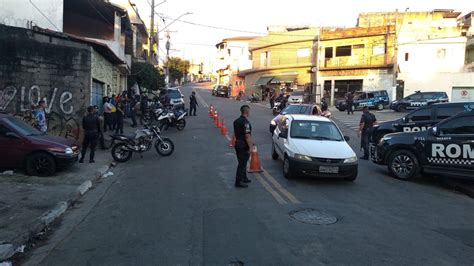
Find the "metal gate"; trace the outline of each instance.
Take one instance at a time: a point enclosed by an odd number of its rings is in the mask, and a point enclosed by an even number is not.
[[[90,100],[91,106],[93,106],[97,105],[99,109],[99,113],[102,113],[103,104],[104,88],[104,84],[96,81],[95,80],[92,82],[91,97],[91,102]]]

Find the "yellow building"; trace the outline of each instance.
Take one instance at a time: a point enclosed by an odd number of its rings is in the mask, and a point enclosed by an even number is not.
[[[299,28],[284,26],[274,26],[268,28],[268,35],[253,40],[250,45],[250,49],[252,60],[252,68],[248,70],[239,72],[239,76],[245,77],[245,86],[246,94],[258,93],[260,96],[264,95],[269,91],[275,90],[278,93],[285,90],[303,89],[307,83],[312,82],[312,75],[311,71],[315,64],[315,59],[313,51],[313,47],[317,39],[318,32],[318,28],[300,27]]]
[[[360,27],[340,29],[322,29],[318,46],[318,66],[319,72],[317,78],[317,83],[319,88],[323,88],[323,95],[333,106],[336,100],[344,98],[345,94],[349,91],[355,92],[360,91],[386,90],[390,93],[394,86],[394,58],[395,26],[384,26],[382,27]]]

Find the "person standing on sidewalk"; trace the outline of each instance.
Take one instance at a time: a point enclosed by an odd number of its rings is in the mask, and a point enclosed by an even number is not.
[[[249,186],[244,183],[249,183],[252,181],[247,178],[247,163],[249,159],[251,150],[254,146],[251,136],[252,126],[248,120],[250,109],[249,105],[244,105],[240,108],[241,116],[233,122],[234,132],[236,140],[235,147],[238,163],[237,171],[236,172],[235,187],[244,188]]]
[[[196,98],[196,94],[194,90],[190,96],[190,105],[189,116],[196,116],[196,110],[198,106],[197,100]]]
[[[112,106],[109,102],[109,98],[105,96],[104,101],[103,109],[104,123],[104,132],[107,132],[107,127],[110,129],[108,130],[112,130],[112,120],[111,122],[112,116]]]
[[[377,121],[375,115],[370,112],[367,106],[363,107],[363,113],[360,122],[358,137],[361,137],[361,146],[364,152],[364,156],[359,158],[363,160],[368,160],[369,156],[369,140],[371,139],[373,131],[373,126],[376,122]]]
[[[99,120],[99,128],[98,135],[99,147],[103,150],[107,149],[105,145],[105,141],[103,131],[101,130],[104,126],[104,119],[99,113],[99,109],[97,105],[95,106],[94,107],[94,113],[97,117]]]
[[[95,109],[92,105],[87,108],[87,115],[83,117],[82,126],[84,130],[84,136],[83,145],[79,162],[82,163],[84,162],[84,158],[87,152],[87,148],[90,146],[90,156],[89,163],[94,163],[95,150],[100,130],[100,121],[95,113]]]
[[[123,134],[124,117],[125,113],[125,109],[124,105],[122,101],[117,101],[116,104],[116,108],[115,117],[116,121],[115,134]]]

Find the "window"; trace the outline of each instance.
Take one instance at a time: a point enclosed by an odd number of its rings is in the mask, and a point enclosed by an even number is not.
[[[426,108],[424,109],[420,109],[415,111],[407,116],[408,123],[409,122],[424,121],[431,120],[431,110],[430,108]]]
[[[368,93],[367,96],[369,99],[374,98],[375,98],[374,94],[372,93]]]
[[[342,46],[336,47],[336,57],[351,56],[352,48],[350,45],[348,46]]]
[[[385,45],[381,44],[382,45],[377,45],[373,46],[372,50],[372,54],[375,56],[376,55],[382,55],[386,53],[385,50]]]
[[[11,132],[11,130],[5,126],[4,125],[0,125],[0,137],[6,137],[6,133]]]
[[[409,59],[409,53],[405,53],[405,61],[407,62]]]
[[[297,56],[300,57],[309,57],[311,54],[311,49],[309,48],[301,48],[297,50]]]
[[[418,93],[419,94],[414,94],[406,97],[405,100],[416,101],[421,101],[423,97],[422,96],[422,95]]]
[[[353,49],[362,49],[366,46],[363,44],[355,44],[354,46],[353,44]]]
[[[326,59],[333,58],[333,47],[326,47],[325,50],[325,57]]]
[[[262,52],[260,55],[260,66],[263,67],[269,67],[270,65],[270,58],[271,52],[267,52],[269,51],[265,52]]]
[[[342,135],[334,124],[330,122],[316,121],[293,121],[291,125],[291,138],[308,139],[325,140],[338,141],[342,141],[343,139]]]
[[[437,112],[436,119],[438,120],[442,120],[450,117],[464,110],[462,106],[458,106],[460,107],[439,107],[437,108]]]
[[[454,119],[447,122],[441,125],[439,129],[440,135],[474,135],[474,119],[473,119],[469,117],[461,117]]]

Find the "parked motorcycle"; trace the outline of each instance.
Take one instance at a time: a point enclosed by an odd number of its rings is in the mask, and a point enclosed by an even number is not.
[[[158,127],[161,129],[167,130],[171,127],[175,127],[180,131],[184,129],[186,125],[185,115],[186,116],[187,115],[187,111],[183,108],[178,109],[174,108],[168,108],[170,109],[161,110],[159,115],[157,119],[158,121]]]
[[[111,136],[113,141],[116,142],[113,146],[111,152],[113,159],[118,162],[125,162],[131,159],[134,152],[139,153],[140,155],[144,152],[149,151],[153,145],[153,141],[156,139],[154,146],[158,154],[162,156],[170,156],[174,151],[174,143],[170,139],[166,138],[162,138],[160,130],[157,126],[148,126],[148,125],[141,129],[136,130],[134,134],[130,135],[117,134]]]
[[[258,94],[254,93],[248,97],[248,101],[252,103],[255,103],[260,101],[260,98]]]
[[[272,112],[274,116],[279,114],[282,110],[281,109],[282,103],[280,102],[275,102],[273,107]]]

